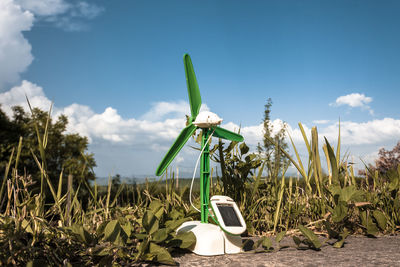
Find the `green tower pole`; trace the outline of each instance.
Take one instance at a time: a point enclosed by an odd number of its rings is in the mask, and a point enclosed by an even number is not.
[[[201,157],[200,168],[200,191],[201,213],[201,223],[208,223],[209,191],[210,184],[209,178],[210,172],[209,149],[209,144],[207,143],[210,133],[210,129],[202,129],[202,143],[201,147],[205,149]]]

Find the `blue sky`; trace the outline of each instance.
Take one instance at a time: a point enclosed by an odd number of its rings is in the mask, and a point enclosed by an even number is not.
[[[12,51],[0,59],[11,64],[0,71],[0,101],[3,107],[13,104],[22,104],[21,92],[27,93],[42,108],[52,100],[56,106],[54,116],[61,113],[70,114],[71,125],[69,131],[87,135],[99,166],[96,170],[101,177],[116,172],[129,176],[152,173],[184,123],[184,114],[188,113],[187,94],[182,58],[185,52],[191,55],[205,107],[218,114],[229,125],[241,125],[247,142],[252,146],[260,141],[261,131],[259,127],[263,114],[263,106],[269,96],[273,99],[272,120],[287,122],[301,149],[301,139],[296,130],[299,121],[309,127],[317,124],[321,134],[336,140],[338,118],[343,122],[343,144],[357,158],[372,161],[379,147],[391,148],[399,141],[400,125],[398,105],[400,77],[400,22],[398,1],[133,1],[5,0],[0,9],[5,15],[0,21],[0,33],[9,33],[0,38],[17,41],[14,47],[0,47],[4,51]],[[192,169],[196,157],[193,151],[186,149],[175,163],[185,171]]]

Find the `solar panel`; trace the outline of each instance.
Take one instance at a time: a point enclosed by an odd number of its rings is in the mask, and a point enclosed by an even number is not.
[[[242,226],[242,224],[240,222],[239,218],[236,213],[232,205],[227,204],[223,204],[217,203],[217,206],[220,213],[224,222],[225,226],[243,227]]]

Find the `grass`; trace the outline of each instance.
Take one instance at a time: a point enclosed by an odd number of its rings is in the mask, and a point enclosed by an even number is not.
[[[34,194],[30,189],[34,182],[29,174],[18,174],[18,167],[23,139],[11,154],[2,181],[0,192],[0,263],[4,265],[44,264],[55,265],[125,265],[142,261],[154,261],[169,264],[175,264],[170,254],[176,247],[187,248],[195,241],[193,236],[177,236],[174,231],[182,222],[200,218],[188,202],[190,179],[179,179],[179,184],[173,175],[154,182],[147,181],[142,184],[131,184],[113,185],[110,178],[107,186],[88,185],[83,179],[76,188],[72,186],[73,176],[61,172],[55,185],[48,176],[45,158],[48,131],[44,129],[43,134],[35,127],[39,145],[39,156],[30,150],[40,172],[40,192]],[[212,149],[213,158],[224,165],[224,177],[213,176],[211,194],[228,194],[234,192],[238,204],[247,223],[247,234],[262,236],[260,244],[267,251],[271,251],[271,243],[267,236],[274,235],[281,240],[284,235],[292,234],[296,244],[306,244],[312,249],[318,250],[321,244],[316,234],[336,239],[334,247],[341,248],[348,234],[361,234],[369,236],[384,234],[397,234],[400,230],[400,167],[384,177],[374,172],[372,182],[362,177],[356,177],[352,166],[345,157],[340,156],[340,131],[338,137],[336,151],[325,138],[322,148],[323,154],[319,153],[318,135],[317,128],[312,128],[310,141],[299,123],[308,152],[308,162],[302,162],[293,141],[294,157],[282,151],[299,172],[299,177],[285,177],[286,166],[274,171],[273,166],[259,155],[249,156],[245,145],[233,143],[223,149],[221,145]],[[89,198],[86,209],[78,193],[87,189]],[[326,157],[328,173],[323,174],[320,157]],[[46,202],[45,193],[49,189],[52,201]],[[66,178],[67,189],[63,191],[62,185]],[[195,203],[199,203],[198,194],[195,194]],[[199,192],[197,181],[195,191]],[[265,178],[264,173],[272,174]]]

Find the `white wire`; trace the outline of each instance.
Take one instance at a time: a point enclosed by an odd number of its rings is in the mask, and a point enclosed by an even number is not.
[[[191,205],[196,211],[201,212],[200,210],[196,208],[192,202],[191,195],[192,197],[192,192],[193,184],[195,176],[199,161],[204,150],[211,139],[212,136],[215,130],[214,128],[214,130],[209,137],[207,141],[201,151],[196,162],[195,168],[193,174],[192,180],[190,188],[189,199]]]

